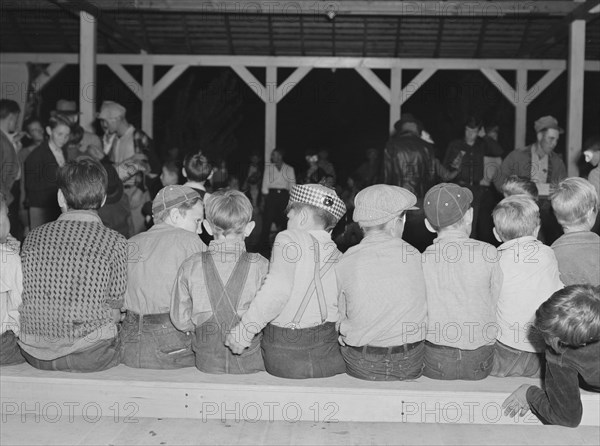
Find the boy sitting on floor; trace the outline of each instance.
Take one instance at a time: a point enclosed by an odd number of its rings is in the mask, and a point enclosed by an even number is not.
[[[356,195],[353,217],[366,234],[359,244],[348,249],[335,268],[340,289],[340,343],[348,374],[364,380],[383,381],[416,379],[422,374],[427,315],[426,291],[419,251],[402,239],[407,211],[414,210],[417,199],[415,195],[402,187],[380,184],[366,187]]]
[[[497,259],[498,255],[495,247],[487,243],[469,238],[473,219],[472,194],[469,189],[453,184],[442,183],[435,186],[427,192],[424,199],[425,223],[430,231],[437,232],[438,236],[423,254],[423,268],[427,292],[428,320],[429,326],[425,346],[425,360],[424,375],[430,378],[445,380],[479,380],[489,376],[493,363],[495,338],[486,334],[486,329],[496,324],[496,306],[502,283],[502,273]]]
[[[120,361],[120,348],[117,330],[127,284],[127,241],[121,234],[104,226],[97,212],[105,201],[108,180],[105,168],[96,160],[83,158],[68,163],[57,170],[58,203],[63,213],[57,220],[35,228],[24,241],[22,252],[23,276],[23,302],[20,308],[20,345],[25,358],[32,366],[44,370],[56,370],[76,372],[92,372],[104,370],[117,365]]]
[[[160,369],[171,369],[194,366],[194,356],[191,347],[191,338],[175,328],[170,320],[171,294],[180,265],[190,256],[207,249],[197,236],[203,217],[203,204],[199,194],[191,188],[172,184],[160,190],[154,199],[152,209],[155,225],[147,231],[132,237],[129,241],[131,255],[128,264],[128,283],[124,306],[127,311],[121,331],[122,349],[122,362],[130,367]]]
[[[244,239],[254,230],[254,223],[251,219],[253,210],[249,200],[243,193],[233,190],[220,190],[206,197],[205,207],[206,213],[205,227],[215,236],[207,252],[194,255],[185,261],[178,272],[171,308],[171,320],[180,331],[195,332],[192,343],[198,370],[209,373],[245,374],[265,370],[260,347],[261,338],[260,334],[253,339],[251,346],[240,355],[234,355],[224,344],[227,332],[239,322],[262,284],[268,270],[269,262],[262,255],[246,253]]]
[[[331,238],[331,231],[346,211],[345,205],[332,189],[316,184],[293,186],[287,210],[288,229],[278,234],[275,241],[270,269],[264,284],[239,323],[231,331],[226,340],[226,345],[236,354],[241,354],[252,342],[253,337],[266,326],[262,344],[266,371],[273,375],[286,378],[312,378],[333,376],[345,372],[345,364],[340,352],[336,323],[339,318],[337,301],[338,297],[338,287],[336,282],[335,265],[340,253]]]
[[[494,234],[502,244],[498,247],[500,267],[503,273],[503,280],[497,307],[498,332],[495,347],[494,364],[490,375],[499,377],[516,376],[539,377],[543,358],[544,342],[537,330],[532,329],[536,309],[556,291],[564,287],[559,276],[557,260],[551,248],[536,239],[540,226],[539,207],[528,195],[513,195],[502,200],[493,211]]]
[[[583,178],[573,177],[561,181],[551,197],[551,204],[558,221],[562,226],[564,234],[555,241],[551,246],[556,256],[562,281],[565,285],[582,284],[600,285],[600,237],[591,230],[594,225],[598,212],[599,198],[593,185]]]

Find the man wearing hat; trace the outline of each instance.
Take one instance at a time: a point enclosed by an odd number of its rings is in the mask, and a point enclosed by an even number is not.
[[[496,307],[502,283],[502,272],[499,266],[497,249],[492,245],[469,237],[473,220],[473,193],[467,188],[455,184],[443,183],[431,188],[425,196],[424,205],[427,227],[438,236],[423,254],[423,269],[427,292],[428,328],[425,346],[424,375],[430,378],[446,380],[478,380],[490,375],[493,363],[495,335],[488,335],[487,330],[496,324]]]
[[[113,101],[103,101],[98,117],[106,135],[116,135],[106,140],[111,142],[105,145],[104,150],[114,164],[120,177],[123,182],[125,191],[129,198],[130,202],[133,226],[131,230],[131,234],[137,234],[145,229],[144,217],[141,212],[144,203],[150,200],[146,185],[146,176],[153,176],[160,171],[160,164],[154,152],[151,139],[142,131],[136,128],[127,121],[125,107]]]
[[[130,252],[134,258],[129,258],[127,288],[124,306],[127,311],[121,332],[122,348],[122,362],[130,367],[160,369],[171,369],[191,366],[195,366],[195,358],[191,346],[191,337],[177,330],[170,320],[171,293],[180,266],[189,256],[207,249],[198,236],[203,218],[203,204],[199,194],[187,186],[171,185],[160,190],[152,203],[152,211],[155,224],[148,230],[129,239]]]
[[[390,138],[384,150],[383,161],[383,183],[401,187],[406,189],[415,195],[419,204],[426,191],[440,178],[446,182],[455,177],[458,172],[457,168],[446,169],[435,157],[435,149],[433,144],[421,138],[423,129],[421,122],[411,114],[407,113],[394,125],[395,132]],[[407,231],[406,240],[422,252],[430,244],[432,239],[431,235],[424,226],[424,217],[422,212],[411,212],[407,217],[406,225]]]
[[[518,148],[509,153],[502,163],[500,173],[494,181],[496,188],[500,191],[507,178],[513,175],[530,180],[538,187],[540,214],[542,222],[542,230],[547,243],[551,243],[561,234],[561,228],[553,215],[548,197],[556,185],[568,176],[566,167],[560,156],[554,152],[556,146],[560,136],[564,131],[558,124],[557,120],[551,116],[543,116],[533,123],[536,134],[536,142],[524,148]]]
[[[80,153],[86,153],[88,154],[102,150],[102,142],[97,135],[84,129],[82,138],[78,145],[78,149],[76,152],[72,153],[67,152],[67,160],[75,159]],[[75,101],[70,101],[65,99],[61,99],[56,102],[55,110],[51,111],[51,116],[61,115],[68,119],[74,126],[79,124],[79,120],[80,112],[78,112],[77,106]]]
[[[336,268],[336,272],[340,291],[340,343],[348,374],[361,379],[381,381],[414,379],[420,377],[423,364],[424,347],[423,342],[426,334],[427,312],[426,291],[419,251],[402,239],[407,212],[415,210],[416,196],[404,188],[388,185],[373,185],[356,194],[353,218],[363,230],[365,236],[359,245],[352,247],[343,255]]]
[[[279,233],[275,240],[270,268],[264,283],[238,325],[232,329],[225,342],[234,354],[241,354],[251,343],[254,336],[266,326],[261,343],[266,371],[276,376],[288,378],[314,378],[331,376],[345,372],[345,365],[341,355],[336,324],[339,320],[338,305],[338,289],[335,270],[340,253],[331,237],[331,231],[346,211],[344,203],[333,190],[319,184],[295,185],[291,190],[287,213],[288,222],[287,230]]]

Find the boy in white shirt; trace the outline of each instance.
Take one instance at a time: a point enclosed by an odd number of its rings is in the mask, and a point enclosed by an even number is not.
[[[497,309],[498,330],[494,361],[491,375],[500,377],[515,376],[539,377],[545,344],[543,339],[532,326],[537,308],[555,292],[563,287],[559,273],[557,260],[552,249],[536,239],[540,228],[539,207],[528,195],[513,195],[502,200],[493,211],[494,233],[498,240],[503,242],[498,248],[503,278]]]

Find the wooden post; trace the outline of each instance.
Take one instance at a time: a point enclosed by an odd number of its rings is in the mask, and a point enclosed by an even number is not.
[[[586,24],[585,20],[576,20],[569,25],[569,44],[568,67],[568,111],[567,134],[567,170],[569,176],[578,176],[579,172],[577,165],[578,159],[581,153],[582,139],[583,113],[584,87],[585,42],[585,36]]]
[[[515,92],[515,99],[514,103],[515,107],[515,130],[514,149],[525,148],[526,142],[527,116],[527,94],[528,90],[527,85],[527,69],[517,69]]]
[[[80,125],[88,131],[92,131],[92,124],[95,120],[96,106],[96,17],[86,12],[80,11],[80,48],[79,59],[80,81],[79,85],[80,89],[79,108],[81,113],[80,118]]]
[[[265,111],[265,161],[268,162],[271,152],[276,146],[276,126],[277,118],[276,114],[277,106],[277,66],[266,66],[266,82],[264,91]]]
[[[148,136],[153,137],[153,102],[154,80],[154,66],[151,60],[147,59],[143,64],[142,93],[142,129]]]
[[[395,123],[399,120],[401,115],[401,111],[402,97],[401,98],[402,90],[401,86],[402,82],[402,69],[399,67],[392,67],[391,70],[390,93],[390,121],[389,123],[390,131],[393,131]]]

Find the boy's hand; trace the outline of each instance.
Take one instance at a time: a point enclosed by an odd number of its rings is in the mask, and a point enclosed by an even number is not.
[[[227,336],[225,342],[225,346],[226,346],[231,350],[233,354],[240,355],[246,348],[247,347],[243,345],[236,341],[236,336],[232,333],[230,332]]]
[[[504,401],[502,405],[502,409],[504,409],[504,414],[512,418],[518,414],[521,417],[525,415],[529,410],[529,404],[526,397],[527,391],[530,385],[524,384],[518,388]]]

